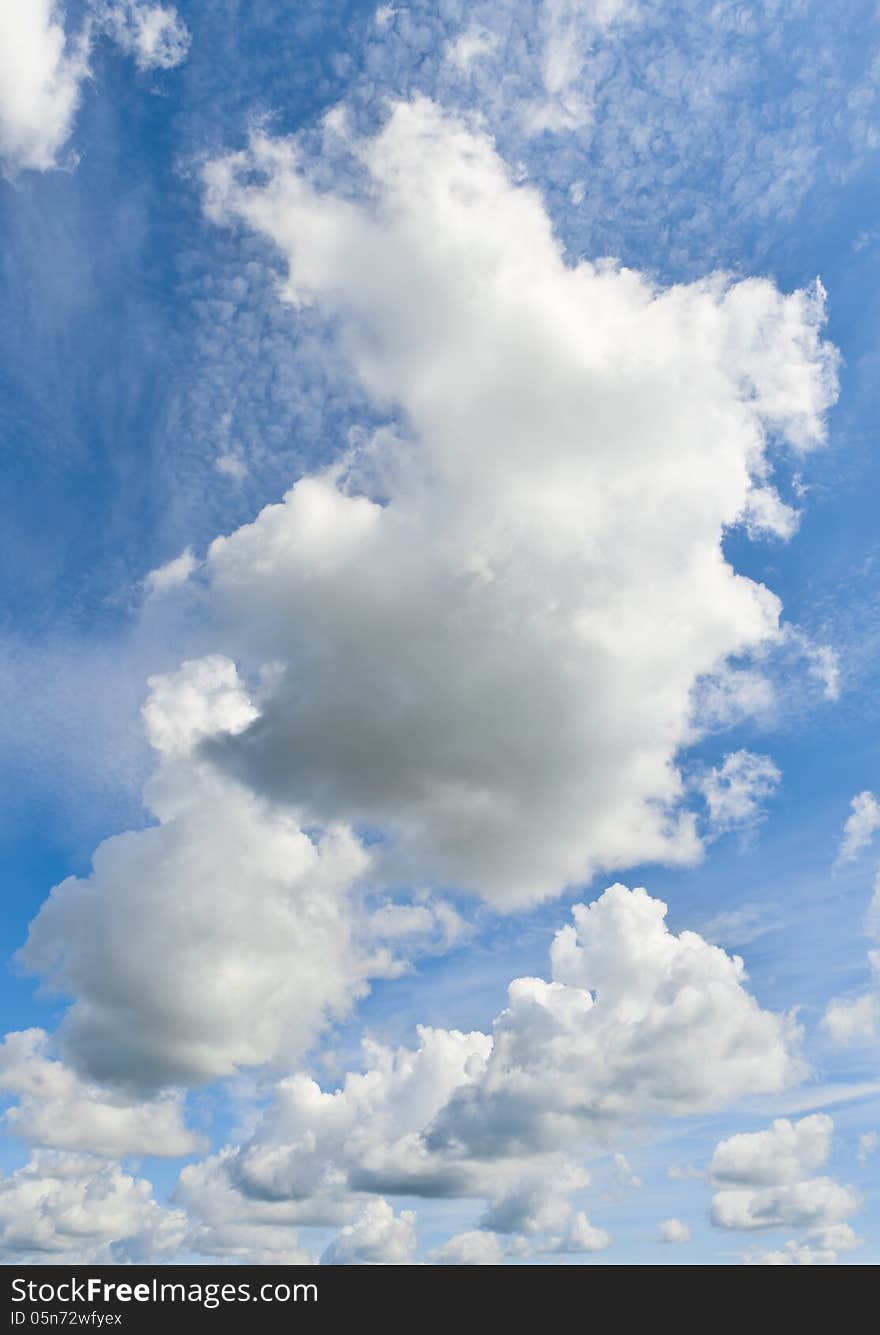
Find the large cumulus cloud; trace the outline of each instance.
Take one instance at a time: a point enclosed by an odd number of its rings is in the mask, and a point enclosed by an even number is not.
[[[647,860],[690,861],[700,852],[692,818],[681,812],[676,754],[693,736],[692,692],[699,679],[776,636],[780,609],[772,592],[734,572],[721,551],[724,532],[740,522],[791,532],[792,514],[774,499],[769,479],[771,442],[807,449],[822,438],[822,413],[834,394],[833,354],[820,342],[821,290],[782,296],[768,281],[714,279],[664,290],[615,264],[566,263],[537,192],[513,181],[489,142],[423,101],[397,106],[377,138],[348,145],[365,185],[358,199],[316,187],[292,145],[258,138],[248,152],[212,163],[206,171],[207,208],[220,223],[241,220],[273,240],[289,262],[288,300],[319,303],[336,321],[353,370],[377,406],[400,419],[329,471],[299,481],[282,501],[210,548],[205,571],[224,649],[250,670],[275,664],[255,721],[214,754],[257,790],[299,804],[318,822],[343,820],[385,832],[387,873],[455,884],[510,907],[549,895],[604,868]]]
[[[525,977],[510,984],[508,1007],[495,1022],[492,1052],[480,1083],[457,1094],[432,1126],[428,1137],[434,1145],[465,1146],[481,1155],[496,1155],[506,1147],[518,1152],[575,1143],[586,1127],[601,1138],[625,1121],[660,1114],[683,1115],[717,1106],[748,1093],[783,1089],[803,1072],[793,1052],[798,1031],[791,1020],[763,1010],[744,987],[744,962],[687,931],[676,937],[664,924],[666,906],[643,891],[614,885],[591,906],[574,906],[574,924],[558,931],[551,953],[553,981]]]

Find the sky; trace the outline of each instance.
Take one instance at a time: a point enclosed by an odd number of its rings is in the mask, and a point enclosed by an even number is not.
[[[877,535],[880,33],[874,3],[521,0],[400,4],[0,0],[0,437],[0,840],[3,852],[0,1251],[3,1261],[384,1264],[871,1264],[880,1260],[880,820]]]

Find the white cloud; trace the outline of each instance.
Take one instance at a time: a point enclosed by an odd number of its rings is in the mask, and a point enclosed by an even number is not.
[[[68,1150],[85,1150],[116,1158],[132,1154],[177,1157],[198,1150],[201,1140],[184,1126],[181,1096],[172,1093],[150,1101],[133,1101],[119,1091],[82,1080],[73,1070],[48,1055],[48,1036],[39,1028],[8,1033],[0,1047],[0,1090],[16,1095],[19,1103],[5,1113],[7,1129],[30,1144]]]
[[[642,891],[614,885],[590,906],[574,906],[574,924],[558,931],[551,949],[552,981],[524,977],[510,984],[508,1008],[494,1022],[492,1049],[478,1078],[458,1089],[430,1128],[429,1142],[498,1156],[506,1144],[516,1152],[562,1148],[591,1131],[601,1137],[616,1125],[658,1114],[687,1115],[758,1090],[780,1090],[803,1073],[791,1050],[797,1031],[791,1020],[761,1010],[745,989],[743,962],[686,931],[676,938],[664,924],[665,906]]]
[[[745,1230],[821,1227],[843,1221],[859,1207],[859,1198],[853,1189],[839,1185],[831,1178],[816,1178],[758,1189],[725,1189],[715,1194],[712,1206],[712,1218],[714,1223],[726,1229]]]
[[[184,771],[191,766],[193,753],[201,742],[216,733],[239,733],[258,717],[258,712],[240,680],[234,663],[220,655],[210,655],[200,659],[185,661],[177,672],[158,675],[148,680],[149,694],[142,711],[151,746],[168,765],[183,761]],[[160,771],[160,776],[153,780],[153,798],[169,815],[176,805],[176,798],[171,794],[160,796],[168,786],[167,774]],[[184,790],[183,803],[189,794]]]
[[[232,1151],[226,1150],[201,1162],[188,1165],[181,1172],[174,1199],[186,1212],[189,1224],[186,1240],[186,1252],[231,1261],[238,1260],[255,1264],[306,1264],[315,1259],[301,1246],[298,1225],[303,1222],[298,1202],[245,1195],[236,1189],[231,1172]],[[307,1222],[337,1225],[353,1214],[353,1210],[342,1212],[334,1209],[321,1215],[313,1206]]]
[[[839,150],[862,127],[876,121],[877,80],[871,43],[855,51],[846,27],[821,19],[824,57],[817,62],[816,26],[793,24],[786,6],[680,5],[672,22],[667,6],[636,4],[635,21],[590,26],[588,7],[576,45],[584,57],[575,84],[589,117],[578,129],[529,137],[523,111],[547,101],[542,72],[543,43],[536,0],[408,0],[407,5],[382,6],[386,27],[362,27],[362,46],[346,100],[354,122],[384,117],[388,101],[421,91],[449,109],[478,110],[510,165],[546,189],[549,207],[571,254],[649,256],[652,273],[694,276],[710,271],[774,273],[775,222],[797,218],[812,191],[837,190],[855,167]],[[235,270],[224,279],[212,265],[203,272],[200,374],[182,373],[178,393],[189,400],[188,422],[203,453],[214,454],[220,417],[231,407],[247,463],[270,495],[302,464],[292,445],[307,440],[325,448],[337,430],[340,383],[323,380],[328,363],[336,373],[335,357],[321,357],[313,312],[296,321],[296,358],[288,354],[290,314],[273,312],[273,281],[254,282],[255,266],[265,266],[265,252],[251,241],[241,245]],[[496,36],[498,44],[461,74],[447,57],[460,35],[475,27]],[[798,96],[775,74],[782,50]],[[805,696],[783,688],[782,703],[804,709]],[[570,188],[585,195],[578,210],[570,208]],[[801,508],[787,487],[779,487],[784,500]],[[861,169],[872,170],[870,153],[860,153]],[[260,321],[260,339],[253,339],[254,320]],[[837,76],[844,64],[852,79]]]
[[[761,1010],[744,989],[742,964],[689,932],[675,938],[663,924],[664,905],[618,885],[589,907],[575,909],[575,926],[558,932],[552,952],[554,981],[526,978],[511,983],[509,1004],[488,1034],[421,1028],[416,1050],[365,1044],[366,1070],[348,1074],[338,1090],[326,1092],[304,1072],[278,1082],[273,1103],[243,1145],[183,1170],[180,1195],[201,1222],[201,1249],[230,1247],[232,1222],[280,1226],[348,1221],[362,1194],[480,1199],[486,1203],[481,1227],[496,1233],[526,1234],[539,1250],[578,1251],[607,1246],[607,1234],[573,1212],[568,1199],[589,1185],[589,1176],[572,1156],[588,1149],[601,1155],[625,1127],[656,1115],[684,1116],[723,1105],[747,1093],[779,1090],[803,1072],[790,1050],[798,1035],[792,1022]],[[627,1162],[618,1154],[611,1164],[633,1176]]]
[[[368,864],[367,854],[346,830],[334,827],[310,838],[289,812],[280,811],[209,769],[193,749],[206,732],[242,727],[254,713],[229,661],[216,657],[185,664],[178,673],[156,679],[144,714],[162,762],[147,791],[158,824],[106,840],[94,853],[92,874],[57,886],[33,923],[21,958],[56,990],[74,999],[59,1029],[62,1048],[88,1075],[147,1086],[208,1080],[231,1074],[240,1066],[300,1057],[329,1017],[344,1015],[365,989],[370,972],[382,972],[388,960],[381,950],[369,956],[354,940],[358,914],[350,891]]]
[[[776,717],[777,699],[773,684],[765,673],[752,668],[723,664],[718,671],[698,681],[694,693],[694,713],[697,724],[707,730],[724,730],[751,718],[766,722]]]
[[[603,1251],[611,1246],[613,1239],[606,1229],[593,1225],[582,1210],[574,1215],[564,1236],[552,1245],[552,1250],[563,1253],[587,1253]]]
[[[62,0],[5,0],[0,9],[0,156],[10,173],[22,169],[48,170],[58,165],[61,153],[72,132],[83,83],[89,76],[89,55],[95,39],[105,31],[128,53],[133,55],[139,68],[170,68],[185,59],[190,36],[173,7],[124,0],[120,3],[89,0],[81,28],[75,34],[66,30],[66,9]]]
[[[743,1264],[774,1265],[829,1265],[837,1262],[839,1252],[850,1250],[860,1245],[860,1240],[849,1225],[839,1224],[826,1229],[820,1229],[809,1235],[804,1241],[789,1240],[779,1249],[762,1251],[754,1249],[743,1256]]]
[[[786,540],[793,536],[797,529],[800,516],[798,512],[782,501],[777,492],[771,487],[760,487],[754,489],[749,499],[744,518],[746,529],[751,537],[760,537],[764,535],[772,535]]]
[[[656,263],[689,273],[708,262],[739,268],[747,255],[769,270],[770,220],[795,217],[812,189],[835,189],[869,159],[876,136],[876,56],[870,41],[855,56],[848,34],[827,24],[822,31],[826,59],[817,60],[817,30],[813,23],[793,25],[785,5],[683,5],[674,11],[657,4],[600,5],[576,0],[467,0],[449,0],[441,6],[428,0],[410,0],[394,27],[368,39],[364,81],[356,95],[379,100],[417,89],[451,106],[476,107],[502,142],[509,162],[522,162],[531,175],[549,181],[558,203],[587,176],[586,202],[577,219],[560,212],[563,225],[579,250],[585,237],[611,255],[649,247]],[[446,53],[462,33],[478,27],[497,37],[497,47],[456,78]],[[776,75],[782,49],[799,92],[794,102]],[[850,57],[845,80],[836,73],[845,52]]]
[[[31,1162],[0,1182],[0,1254],[8,1261],[71,1263],[137,1261],[170,1255],[179,1248],[185,1232],[185,1219],[181,1212],[166,1210],[155,1202],[149,1182],[124,1174],[118,1167],[80,1155],[44,1150],[35,1154]]]
[[[329,1016],[341,1014],[385,961],[367,959],[346,913],[367,859],[343,823],[377,816],[398,843],[385,871],[402,877],[418,866],[511,905],[551,893],[603,866],[650,856],[687,860],[699,852],[691,820],[681,816],[676,754],[694,737],[692,706],[697,681],[775,636],[775,600],[722,563],[719,537],[734,522],[788,535],[791,513],[765,483],[764,429],[781,425],[800,446],[822,435],[817,420],[830,396],[830,358],[816,342],[820,299],[781,298],[770,285],[712,282],[663,293],[613,268],[564,268],[532,194],[512,186],[483,142],[422,111],[365,150],[376,209],[314,192],[281,153],[265,195],[234,184],[223,203],[278,239],[295,264],[290,293],[340,313],[357,372],[377,403],[401,405],[410,438],[389,451],[387,439],[318,478],[305,479],[253,525],[214,545],[209,566],[218,621],[232,617],[231,651],[250,669],[273,665],[251,702],[231,661],[215,656],[155,682],[146,714],[163,761],[149,793],[159,824],[101,845],[91,877],[60,886],[34,926],[28,958],[74,1001],[62,1033],[74,1061],[102,1075],[201,1080],[280,1057],[296,1060]],[[600,1139],[631,1115],[686,1113],[796,1078],[795,1025],[761,1010],[744,989],[742,965],[688,932],[673,938],[647,895],[616,886],[556,938],[553,980],[517,979],[493,1036],[438,1033],[439,1071],[394,1085],[390,1072],[420,1055],[384,1050],[362,1079],[369,1096],[326,1094],[304,1076],[291,1079],[302,1138],[291,1152],[291,1118],[277,1110],[242,1154],[219,1155],[228,1184],[247,1188],[254,1213],[207,1224],[199,1243],[231,1255],[294,1256],[296,1219],[326,1207],[328,1219],[352,1211],[352,1195],[383,1179],[418,1192],[484,1194],[500,1229],[551,1230],[570,1208],[536,1186],[552,1161],[569,1193],[586,1181],[556,1150],[594,1131]],[[133,1104],[36,1052],[19,1081],[24,1123],[32,1091],[60,1091],[33,1115],[44,1143],[161,1144],[183,1134],[172,1097]],[[82,1194],[110,1204],[80,1219],[93,1255],[124,1235],[129,1179],[100,1168],[97,1193],[72,1161],[42,1159],[21,1200],[53,1199],[53,1240]],[[414,1216],[372,1199],[324,1254],[329,1263],[405,1263],[415,1255]],[[794,1227],[842,1212],[835,1182],[786,1180],[725,1202],[730,1217],[783,1220]],[[366,937],[451,942],[464,932],[455,910],[434,896],[403,906],[391,902],[369,915]],[[699,435],[723,446],[685,496],[657,489],[680,441],[693,464]],[[174,33],[156,5],[131,48],[142,67],[176,63]],[[733,776],[716,798],[722,822],[754,815],[756,792]],[[577,1211],[556,1249],[596,1251],[611,1238]],[[496,269],[485,262],[519,208],[533,225],[528,246],[509,245]],[[659,603],[627,546],[634,514],[656,563]],[[663,629],[686,594],[683,664],[664,658]],[[326,1160],[315,1149],[325,1128],[296,1101],[341,1111]],[[415,297],[408,312],[380,285],[402,273]],[[807,1236],[842,1248],[849,1225],[831,1222]],[[483,1127],[495,1130],[513,1169],[492,1165]],[[460,1253],[495,1243],[486,1231],[452,1238]],[[152,575],[176,585],[192,572],[182,558]],[[363,240],[377,280],[349,268]],[[374,1105],[387,1121],[348,1145]],[[435,212],[443,218],[428,251],[418,225]],[[521,370],[533,364],[545,370],[549,402]],[[439,149],[436,183],[418,160],[426,146]],[[644,374],[627,348],[645,324]],[[139,968],[148,954],[160,962],[155,980]],[[562,1090],[560,1120],[545,1087]],[[185,946],[202,933],[198,959]],[[291,615],[276,625],[274,602]]]
[[[522,977],[509,986],[509,1006],[494,1023],[492,1051],[480,1080],[457,1091],[430,1130],[427,1143],[451,1153],[465,1151],[474,1157],[566,1148],[589,1133],[602,1139],[626,1121],[660,1114],[686,1115],[762,1089],[783,1089],[803,1072],[791,1050],[797,1032],[792,1020],[763,1011],[745,990],[743,962],[686,931],[676,938],[664,924],[665,906],[639,889],[631,891],[620,885],[609,888],[594,904],[574,906],[574,924],[557,932],[551,951],[553,981]]]
[[[661,1221],[658,1227],[658,1234],[661,1242],[671,1244],[683,1244],[691,1241],[692,1233],[690,1226],[684,1221],[674,1217]]]
[[[469,70],[474,61],[492,52],[498,46],[498,36],[478,26],[470,26],[447,44],[447,59],[462,72]]]
[[[197,563],[191,548],[187,547],[180,555],[160,567],[149,572],[144,580],[144,588],[147,596],[160,596],[184,584],[197,567]]]
[[[712,1179],[719,1183],[758,1185],[773,1185],[797,1181],[825,1163],[830,1153],[834,1121],[822,1113],[806,1117],[795,1123],[787,1119],[776,1119],[767,1131],[735,1135],[719,1143],[714,1153],[710,1168]]]
[[[411,952],[416,949],[425,954],[443,953],[467,941],[474,929],[451,904],[441,898],[420,892],[411,903],[384,902],[372,911],[365,925],[365,936],[388,946],[401,943]]]
[[[529,1148],[525,1147],[521,1158],[507,1146],[506,1153],[500,1156],[508,1161],[500,1171],[491,1162],[491,1152],[476,1155],[469,1174],[472,1182],[471,1194],[481,1193],[489,1196],[489,1203],[481,1221],[481,1227],[508,1234],[536,1235],[563,1228],[571,1212],[569,1195],[589,1185],[590,1175],[562,1154],[545,1153],[530,1160]],[[459,1171],[466,1165],[460,1162]]]
[[[215,466],[218,472],[236,482],[241,482],[248,474],[248,466],[237,452],[228,451],[216,457]]]
[[[880,997],[873,991],[853,999],[835,999],[829,1003],[822,1021],[822,1026],[834,1043],[843,1047],[872,1042],[880,1026]]]
[[[247,153],[212,163],[206,171],[207,209],[219,223],[241,219],[274,240],[290,262],[289,299],[318,302],[341,321],[343,342],[362,385],[378,405],[400,407],[405,438],[381,435],[338,467],[298,482],[282,502],[210,549],[206,567],[227,653],[254,667],[269,661],[288,666],[262,701],[261,720],[217,751],[227,765],[259,788],[303,807],[311,818],[377,825],[391,837],[386,874],[457,884],[511,907],[552,894],[602,868],[645,860],[691,861],[700,853],[692,817],[679,810],[684,786],[673,762],[691,737],[692,694],[698,679],[777,636],[778,602],[765,588],[735,574],[721,554],[722,533],[745,517],[751,493],[766,482],[765,430],[772,427],[803,448],[822,438],[821,413],[833,397],[833,356],[818,341],[822,293],[782,296],[764,280],[730,286],[720,278],[659,292],[633,271],[564,263],[538,195],[513,184],[489,142],[419,101],[397,106],[379,137],[355,147],[369,176],[371,200],[363,204],[315,189],[291,145],[258,138]]]
[[[440,1246],[428,1252],[426,1259],[427,1263],[439,1265],[493,1265],[502,1264],[503,1252],[495,1233],[483,1230],[474,1230],[454,1235]]]
[[[188,1171],[187,1190],[193,1189],[206,1177],[220,1177],[254,1200],[303,1202],[302,1220],[345,1217],[351,1190],[434,1195],[454,1194],[470,1182],[466,1169],[429,1154],[420,1136],[459,1086],[477,1079],[492,1045],[488,1035],[420,1027],[418,1049],[392,1049],[370,1042],[365,1044],[366,1072],[348,1074],[339,1090],[328,1093],[304,1073],[279,1081],[274,1102],[249,1141],[237,1153],[209,1161],[204,1169]]]
[[[712,1222],[727,1230],[744,1231],[801,1229],[804,1239],[788,1241],[780,1252],[749,1253],[743,1259],[751,1264],[827,1264],[835,1262],[837,1252],[858,1244],[847,1218],[862,1204],[857,1191],[826,1176],[809,1176],[827,1162],[831,1149],[833,1122],[826,1114],[814,1114],[795,1123],[779,1118],[766,1131],[736,1135],[718,1144],[709,1170],[715,1183],[726,1184],[712,1199]]]
[[[600,1061],[602,1072],[628,1085],[635,1104],[655,1105],[673,1112],[707,1106],[706,1100],[738,1096],[750,1088],[781,1088],[796,1075],[797,1067],[787,1047],[796,1037],[791,1022],[762,1010],[743,987],[746,976],[742,960],[706,943],[697,934],[685,931],[676,937],[665,924],[666,906],[640,889],[630,891],[619,885],[611,887],[594,904],[573,907],[574,925],[560,929],[551,949],[554,982],[548,987],[585,995],[586,1031],[592,1030],[609,1056],[613,1070]],[[679,1050],[679,1023],[686,1020],[689,1033],[686,1049]],[[639,1047],[650,1032],[652,1056]],[[635,1018],[639,1018],[639,1042],[629,1028]],[[661,1052],[669,1069],[665,1073],[658,1061]]]
[[[614,1186],[618,1191],[639,1190],[643,1187],[642,1179],[634,1172],[626,1156],[620,1152],[616,1152],[613,1157],[614,1170],[613,1179]]]
[[[871,843],[880,825],[880,804],[873,793],[866,789],[852,798],[851,811],[845,823],[837,858],[838,863],[854,860]]]
[[[868,1159],[880,1146],[880,1134],[876,1131],[872,1130],[861,1135],[859,1139],[858,1158],[860,1163],[866,1164]]]
[[[127,53],[133,56],[139,69],[144,70],[155,68],[167,69],[175,67],[185,59],[190,46],[190,34],[173,6],[145,3],[141,0],[125,0],[105,7],[105,22],[114,38]]]
[[[753,824],[763,816],[763,802],[774,793],[781,779],[780,771],[770,758],[741,749],[726,756],[721,766],[711,768],[698,782],[707,805],[710,825],[716,834]]]
[[[55,0],[6,0],[0,8],[0,155],[11,170],[26,168],[45,170],[54,166],[70,134],[79,100],[80,85],[88,72],[88,42],[84,33],[71,38],[65,32],[63,6]]]
[[[415,1214],[411,1211],[403,1211],[397,1216],[385,1200],[378,1199],[368,1202],[353,1223],[345,1226],[321,1256],[321,1264],[410,1264],[414,1262],[416,1249]]]
[[[822,686],[824,696],[826,700],[833,702],[839,698],[841,673],[840,660],[838,653],[828,645],[816,645],[802,638],[801,643],[809,674]]]

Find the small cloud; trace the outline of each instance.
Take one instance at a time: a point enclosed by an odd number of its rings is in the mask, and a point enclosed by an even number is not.
[[[774,793],[781,779],[781,772],[770,758],[743,750],[726,755],[721,766],[710,769],[699,779],[697,784],[706,802],[711,832],[716,835],[753,825],[764,817],[763,802]]]
[[[660,1241],[669,1244],[683,1244],[692,1240],[692,1232],[690,1226],[682,1220],[673,1217],[663,1221],[659,1224],[658,1233]]]
[[[725,665],[716,673],[701,679],[694,690],[693,711],[694,722],[700,728],[715,731],[726,730],[746,719],[754,718],[766,722],[772,718],[776,708],[776,698],[772,682],[764,673],[753,668],[735,668]]]
[[[416,1245],[415,1213],[406,1209],[397,1216],[386,1200],[379,1198],[368,1202],[352,1223],[345,1226],[321,1256],[321,1265],[410,1264],[414,1261]]]
[[[493,51],[498,46],[498,37],[487,30],[476,26],[471,26],[447,45],[446,58],[448,62],[464,73],[468,72],[475,61]]]
[[[754,488],[749,495],[743,517],[747,533],[753,539],[765,536],[774,536],[786,541],[791,538],[797,529],[801,514],[792,507],[783,502],[773,487]]]
[[[228,451],[216,458],[214,465],[217,471],[223,475],[237,482],[241,481],[247,476],[248,470],[242,459],[235,453]]]
[[[829,646],[813,646],[807,654],[808,662],[808,673],[822,685],[824,695],[827,700],[834,701],[839,698],[840,690],[840,670],[838,654]]]
[[[125,0],[125,2],[109,7],[106,18],[108,30],[124,51],[133,57],[140,70],[173,68],[185,61],[190,45],[190,33],[173,7],[159,4],[143,4],[136,0]]]
[[[836,861],[837,864],[853,860],[871,843],[880,825],[880,804],[870,790],[864,790],[852,798],[850,814],[845,823]]]
[[[872,991],[852,1000],[836,999],[830,1003],[820,1025],[836,1045],[846,1047],[872,1042],[880,1026],[880,998]]]
[[[162,566],[148,573],[143,582],[147,598],[159,597],[184,584],[199,564],[188,546],[179,556]]]
[[[632,1190],[640,1190],[643,1185],[642,1179],[634,1172],[626,1156],[619,1152],[613,1155],[614,1169],[613,1183],[619,1191]]]
[[[876,228],[863,229],[858,232],[852,244],[852,249],[856,254],[874,246],[880,237],[880,229]]]
[[[613,1241],[612,1237],[606,1230],[591,1223],[585,1212],[581,1211],[575,1214],[565,1235],[559,1239],[551,1239],[548,1249],[560,1253],[587,1253],[603,1251],[609,1248]]]
[[[786,1118],[776,1119],[767,1129],[754,1133],[738,1133],[717,1144],[710,1168],[712,1179],[721,1188],[713,1197],[710,1216],[715,1226],[729,1231],[785,1230],[799,1233],[778,1252],[748,1252],[742,1259],[750,1264],[835,1264],[839,1252],[861,1245],[847,1220],[862,1204],[858,1192],[821,1172],[831,1153],[834,1123],[827,1114],[813,1114],[794,1123]]]
[[[781,1249],[764,1251],[753,1249],[743,1255],[742,1264],[773,1265],[832,1265],[837,1263],[839,1252],[850,1250],[861,1245],[862,1241],[848,1224],[842,1223],[831,1227],[818,1229],[808,1234],[803,1242],[790,1238]]]
[[[839,698],[841,686],[841,673],[839,656],[833,648],[827,645],[817,644],[804,632],[792,627],[786,627],[783,637],[794,653],[805,661],[807,674],[821,686],[824,698],[833,702]]]
[[[444,954],[464,942],[473,933],[473,926],[460,916],[456,909],[444,899],[425,894],[417,897],[415,902],[403,903],[386,902],[373,911],[369,918],[368,933],[371,939],[387,946],[405,946],[410,953],[416,951],[428,954]]]
[[[704,1171],[699,1169],[692,1165],[674,1163],[669,1166],[667,1170],[667,1175],[670,1179],[675,1181],[700,1180],[706,1177]]]
[[[865,1131],[863,1135],[859,1136],[859,1164],[868,1164],[868,1157],[875,1153],[878,1144],[880,1146],[880,1135],[875,1131]]]
[[[870,1155],[874,1154],[880,1144],[880,1136],[877,1131],[874,1130],[861,1134],[859,1140],[858,1159],[861,1164],[865,1165]]]

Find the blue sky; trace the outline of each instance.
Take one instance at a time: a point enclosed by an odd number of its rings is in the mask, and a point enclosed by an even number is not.
[[[20,69],[0,65],[2,552],[0,833],[8,882],[2,937],[4,1030],[48,1035],[0,1068],[9,1097],[0,1226],[9,1258],[529,1262],[533,1264],[877,1261],[880,990],[870,961],[874,810],[850,858],[837,855],[854,796],[877,788],[877,286],[878,35],[874,7],[533,0],[464,5],[95,3],[22,4],[0,20]],[[638,1001],[617,988],[645,943],[590,918],[607,955],[605,987],[559,974],[552,998],[614,995],[600,1041],[551,1009],[543,1032],[525,1000],[479,1059],[450,1039],[423,1091],[404,1093],[387,1070],[419,1044],[417,1026],[490,1035],[512,979],[547,978],[553,936],[616,880],[667,903],[670,932],[701,934],[697,1019],[715,1006],[713,945],[745,958],[747,981],[724,984],[717,1025],[771,1075],[732,1077],[722,1050],[700,1090],[676,1044],[681,1077],[664,1086],[620,1024],[636,1005],[661,1065],[685,956]],[[369,1144],[342,1130],[348,1111],[290,1111],[285,1084],[310,1071],[327,1092],[366,1068],[377,1090]],[[541,1107],[510,1149],[522,1094],[504,1033],[539,1086],[561,1049],[560,1107]],[[105,1209],[77,1244],[64,1232],[64,1205],[98,1181]],[[753,493],[770,485],[799,518],[755,521]],[[55,896],[26,958],[17,955],[51,888],[78,876]],[[45,1128],[22,1142],[42,1069]],[[760,622],[764,585],[781,601],[781,628]],[[61,123],[57,102],[21,91],[69,88]],[[289,954],[277,938],[279,915],[296,926]],[[826,303],[791,298],[821,279]],[[688,1242],[658,1240],[670,1218]],[[32,1191],[50,1202],[31,1225]],[[761,1009],[760,1044],[744,996]]]

